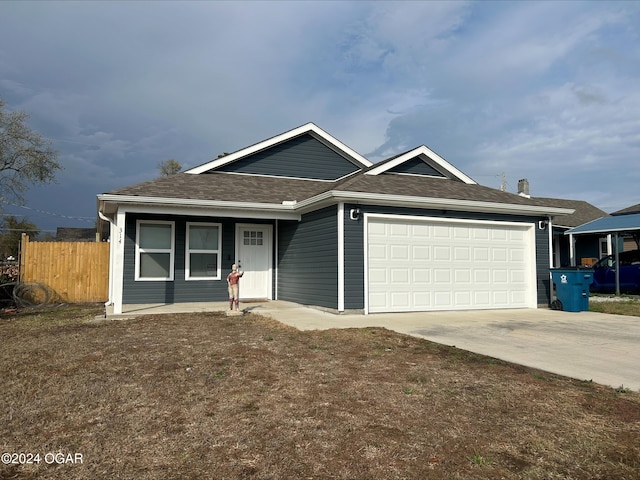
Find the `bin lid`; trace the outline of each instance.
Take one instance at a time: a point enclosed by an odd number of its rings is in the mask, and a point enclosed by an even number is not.
[[[568,271],[575,272],[577,271],[589,273],[594,271],[594,269],[590,267],[580,266],[573,267],[571,266],[567,266],[569,267],[550,268],[549,270],[552,272]]]

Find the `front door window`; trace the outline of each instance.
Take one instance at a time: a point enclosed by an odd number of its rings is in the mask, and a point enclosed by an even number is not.
[[[243,244],[247,246],[250,245],[262,246],[264,241],[263,235],[264,235],[263,231],[245,230],[243,233]]]

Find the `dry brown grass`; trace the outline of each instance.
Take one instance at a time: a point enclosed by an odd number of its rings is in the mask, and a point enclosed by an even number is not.
[[[613,301],[589,301],[589,311],[610,314],[626,315],[631,316],[636,316],[640,317],[640,298],[636,297],[622,297]]]
[[[158,315],[126,320],[92,321],[97,308],[70,306],[49,311],[0,317],[0,362],[1,384],[0,452],[82,453],[82,464],[0,465],[0,478],[131,479],[305,479],[637,479],[640,471],[640,395],[553,375],[377,328],[302,332],[254,314],[233,318],[218,314]]]

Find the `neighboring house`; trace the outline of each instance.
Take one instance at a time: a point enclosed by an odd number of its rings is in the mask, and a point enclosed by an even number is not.
[[[574,213],[555,217],[553,221],[553,267],[559,267],[574,266],[579,265],[590,266],[611,251],[610,239],[604,234],[588,234],[573,238],[564,234],[569,229],[597,219],[608,216],[606,212],[584,201],[537,197],[537,199],[559,208],[573,209]],[[574,253],[572,258],[570,243],[571,238],[574,242]]]
[[[61,227],[57,227],[55,240],[59,242],[76,242],[80,241],[87,242],[95,242],[96,240],[97,230],[94,228],[83,228]]]
[[[633,250],[640,249],[640,233],[635,230],[633,235],[625,236],[624,239],[623,251],[628,251]],[[632,206],[619,210],[610,214],[613,216],[630,215],[635,215],[640,214],[640,203]]]
[[[524,197],[480,185],[424,145],[375,164],[311,123],[181,173],[98,195],[100,217],[111,221],[110,301],[118,314],[124,304],[224,301],[227,297],[226,275],[235,261],[245,273],[240,285],[241,299],[278,299],[325,308],[335,312],[356,311],[367,313],[466,309],[533,308],[550,303],[549,269],[551,256],[549,226],[555,216],[573,214],[574,208],[558,207],[545,200]]]
[[[608,249],[607,254],[618,252],[640,249],[640,205],[634,205],[594,220],[582,224],[566,231],[565,234],[572,238],[578,238],[590,235],[597,235],[607,239]]]

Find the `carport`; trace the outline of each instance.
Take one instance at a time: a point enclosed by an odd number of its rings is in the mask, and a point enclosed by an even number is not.
[[[565,234],[570,236],[570,254],[573,262],[575,262],[574,240],[572,236],[583,234],[600,234],[613,235],[614,239],[613,244],[614,245],[613,252],[615,256],[616,265],[619,265],[619,246],[618,241],[619,237],[629,236],[633,236],[637,243],[640,243],[640,213],[633,214],[613,215],[595,220],[566,231]],[[616,270],[616,294],[620,296],[619,267]]]

